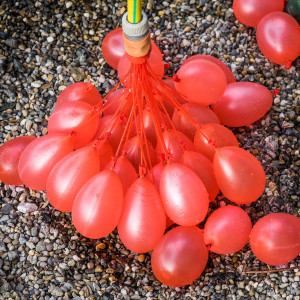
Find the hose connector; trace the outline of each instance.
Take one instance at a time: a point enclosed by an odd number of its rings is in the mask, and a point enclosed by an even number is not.
[[[122,23],[124,39],[124,45],[126,53],[134,57],[141,57],[147,55],[151,50],[150,32],[149,30],[148,19],[145,13],[142,11],[142,18],[139,23],[133,24],[128,21],[128,13],[123,14]]]

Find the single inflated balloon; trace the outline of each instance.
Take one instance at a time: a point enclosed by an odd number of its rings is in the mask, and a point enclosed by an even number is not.
[[[205,268],[208,258],[208,252],[204,243],[202,231],[196,227],[184,227],[180,226],[171,230],[165,235],[154,249],[152,254],[151,261],[152,269],[154,274],[159,281],[166,285],[174,287],[181,287],[189,284],[199,277]]]
[[[87,146],[70,153],[61,159],[54,167],[50,173],[47,181],[46,190],[48,199],[52,206],[58,210],[65,212],[71,212],[73,203],[81,187],[92,177],[100,171],[100,161],[98,153],[95,147]]]
[[[159,163],[151,169],[149,171],[146,175],[145,178],[146,178],[150,181],[155,184],[155,186],[159,192],[161,175],[166,165],[167,164]],[[166,229],[175,223],[167,216],[166,217]]]
[[[10,140],[4,143],[0,148],[0,180],[8,184],[13,185],[21,185],[23,184],[20,178],[18,171],[18,165],[20,157],[25,148],[34,140],[36,139],[36,137],[30,136],[21,136]]]
[[[156,147],[157,141],[157,139],[155,127],[153,118],[149,108],[147,108],[143,110],[143,124],[146,136],[147,139],[152,143],[153,147]],[[157,121],[158,122],[157,127],[160,131],[163,123],[164,127],[169,127],[170,122],[168,121],[167,117],[163,112],[159,112],[159,116],[158,113],[154,113]],[[139,122],[139,114],[137,118]],[[134,129],[134,133],[136,133],[136,129]]]
[[[203,183],[197,174],[187,167],[178,163],[171,163],[166,165],[161,176],[160,187],[160,194],[167,214],[171,220],[180,225],[187,226],[192,226],[201,222],[206,216],[208,209],[209,200],[207,191]]]
[[[114,117],[113,115],[109,115],[103,117],[99,119],[99,124],[96,132],[93,139],[102,138],[106,136],[107,133],[108,135],[108,141],[112,148],[114,153],[116,151],[118,147],[122,137],[126,124],[125,120],[123,120],[119,117]]]
[[[191,61],[199,60],[203,59],[204,60],[210,61],[218,65],[223,71],[226,77],[227,84],[234,82],[236,82],[236,80],[233,74],[229,68],[220,60],[212,56],[201,54],[203,55],[198,54],[200,55],[194,55],[186,59],[182,64],[183,65]]]
[[[272,106],[273,100],[272,93],[265,87],[259,84],[248,82],[236,82],[228,85],[225,92],[219,101],[211,106],[212,108],[217,115],[221,123],[228,126],[234,127],[247,126],[258,120],[266,114]]]
[[[149,56],[148,63],[151,69],[158,77],[162,78],[164,73],[164,64],[162,58],[157,52],[153,51],[152,50]],[[131,82],[130,76],[125,79],[125,78],[129,71],[131,66],[131,62],[128,59],[126,54],[124,54],[120,60],[118,66],[118,74],[120,81],[124,80],[123,85],[128,86],[130,86]]]
[[[283,11],[284,7],[284,0],[233,0],[233,10],[236,17],[240,22],[247,26],[253,27],[257,27],[261,19],[266,15],[272,12],[277,11]]]
[[[230,205],[227,205],[216,210],[209,216],[205,224],[204,231],[203,230],[205,244],[209,246],[210,251],[220,254],[231,254],[236,252],[240,250],[248,243],[250,234],[252,227],[251,220],[248,215],[242,208]]]
[[[138,172],[139,172],[139,168],[141,161],[141,147],[140,143],[142,143],[143,151],[145,158],[145,159],[149,166],[150,168],[150,162],[152,167],[156,164],[157,160],[156,154],[155,150],[152,145],[149,141],[137,136],[135,136],[130,139],[129,139],[127,144],[126,147],[126,156],[128,159],[132,164],[136,170]],[[149,153],[149,158],[148,156]]]
[[[271,61],[278,64],[283,65],[289,65],[299,56],[300,52],[300,36],[299,25],[297,21],[291,16],[285,13],[281,12],[274,12],[265,16],[258,24],[256,36],[258,45],[263,54]]]
[[[214,175],[213,166],[210,160],[206,157],[200,153],[192,151],[185,151],[181,157],[180,159],[180,163],[188,167],[198,175],[204,184],[207,191],[209,195],[209,199],[210,201],[214,201],[219,192],[219,188],[217,184],[217,182]]]
[[[285,213],[274,213],[263,217],[254,226],[250,235],[250,245],[253,252],[256,257],[263,262],[270,265],[283,265],[288,263],[297,257],[300,253],[300,220],[295,216]]]
[[[113,115],[118,109],[124,100],[125,100],[127,93],[125,88],[118,88],[120,89],[116,89],[112,94],[108,96],[103,106],[104,108],[103,114],[106,116],[109,115]]]
[[[119,68],[118,67],[118,64],[121,58],[125,53],[124,43],[123,32],[122,28],[115,28],[117,29],[111,31],[107,34],[103,40],[102,46],[101,48],[103,56],[105,60],[109,65],[115,69]],[[159,49],[153,41],[151,39],[151,44],[152,50],[159,54],[162,58],[162,55]]]
[[[174,115],[173,113],[172,121],[177,130],[178,130],[185,134],[189,139],[194,140],[194,136],[196,132],[196,128],[191,121],[186,115],[187,112],[191,118],[197,123],[202,124],[208,123],[212,123],[221,124],[216,114],[209,108],[196,103],[187,103],[182,105],[183,111],[179,110],[175,110]]]
[[[119,221],[123,207],[123,193],[122,184],[117,174],[111,170],[104,170],[94,176],[82,186],[73,204],[72,211],[72,220],[76,229],[84,236],[89,238],[96,239],[104,237],[113,231],[117,225]]]
[[[60,133],[54,133],[38,138],[33,141],[25,148],[20,157],[18,167],[18,171],[21,181],[27,186],[32,189],[37,190],[46,190],[46,185],[47,179],[51,171],[58,161],[59,161],[66,155],[72,151],[74,147],[72,141],[71,135]]]
[[[109,65],[115,69],[117,69],[119,61],[124,54],[125,52],[123,36],[123,32],[122,28],[116,28],[108,33],[103,40],[101,48],[103,56],[105,60]]]
[[[161,175],[166,165],[167,164],[159,163],[151,169],[149,171],[146,175],[145,177],[153,183],[154,183],[158,191],[160,191],[159,190]]]
[[[113,155],[113,151],[111,146],[107,140],[103,139],[104,140],[96,140],[89,143],[88,145],[94,146],[96,149],[98,153],[100,160],[101,171],[102,169],[103,171],[106,167],[111,161]]]
[[[163,236],[166,226],[166,215],[158,192],[155,186],[145,178],[141,177],[135,181],[129,189],[126,195],[123,211],[118,226],[118,233],[123,244],[131,251],[138,253],[145,253],[152,250]]]
[[[194,141],[195,149],[196,151],[201,153],[211,160],[213,160],[214,154],[215,156],[216,147],[220,148],[226,146],[237,146],[238,148],[239,144],[234,134],[227,128],[219,124],[205,124],[200,126],[195,135]]]
[[[228,147],[219,148],[216,152],[213,162],[214,173],[219,187],[224,196],[233,202],[240,204],[245,204],[250,203],[258,199],[264,191],[266,180],[265,174],[262,165],[255,157],[245,150],[237,147],[228,146]]]
[[[194,102],[199,104],[205,106],[209,105],[218,101],[223,94],[226,88],[227,83],[225,75],[221,68],[213,62],[205,60],[195,60],[187,63],[182,66],[176,74],[179,79],[175,82],[175,86],[177,90],[185,96],[189,102]]]
[[[114,172],[118,175],[122,183],[123,188],[124,196],[126,195],[127,191],[135,180],[137,180],[138,176],[137,172],[133,166],[127,158],[122,156],[118,158],[117,157],[117,161],[113,160],[107,165],[105,169],[108,169],[113,168]]]
[[[193,151],[194,150],[194,146],[193,142],[182,133],[181,132],[170,129],[171,130],[166,130],[163,134],[164,143],[168,151],[170,158],[169,156],[170,161],[177,162],[179,162],[180,158],[185,150]],[[163,149],[161,149],[161,146],[159,142],[157,145],[156,151],[158,156],[161,156],[161,153],[163,153]]]
[[[97,130],[99,122],[99,118],[91,105],[81,101],[74,102],[68,103],[63,104],[56,110],[52,113],[49,119],[48,124],[48,133],[65,133],[67,134],[72,133],[72,136],[75,148],[79,148],[87,144],[94,136]]]
[[[58,97],[55,105],[55,109],[59,108],[62,104],[75,101],[80,101],[85,102],[93,106],[101,103],[102,99],[100,94],[96,88],[92,83],[88,82],[77,82],[68,86],[60,93]]]

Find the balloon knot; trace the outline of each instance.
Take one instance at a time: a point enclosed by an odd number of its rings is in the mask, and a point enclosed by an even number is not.
[[[104,139],[107,140],[108,140],[111,135],[111,132],[106,132],[104,135]]]
[[[212,246],[211,244],[206,244],[205,247],[206,247],[209,252]]]
[[[292,61],[288,60],[286,64],[285,65],[286,69],[290,69],[292,66]]]
[[[182,141],[181,140],[180,144],[184,150],[185,152],[186,148],[186,142]]]
[[[122,152],[122,156],[125,157],[127,156],[127,152],[125,147]]]
[[[140,177],[144,177],[146,173],[146,169],[145,165],[141,164],[139,166],[139,175]]]
[[[165,70],[169,70],[170,68],[170,64],[168,63],[164,63],[164,68]]]
[[[70,132],[70,136],[73,137],[75,137],[77,134],[77,132],[73,130],[73,131]]]
[[[217,145],[215,140],[211,139],[210,140],[209,138],[208,143],[211,145],[216,149],[217,149]]]
[[[279,94],[281,92],[276,88],[275,88],[272,95],[275,96]]]
[[[180,79],[177,74],[174,74],[172,78],[173,81],[176,82],[180,82]]]
[[[166,158],[165,154],[164,153],[160,153],[159,159],[160,157],[160,163],[164,163]]]
[[[93,106],[93,107],[89,112],[90,114],[97,113],[95,114],[100,114],[102,112],[102,108],[98,105],[97,105]]]

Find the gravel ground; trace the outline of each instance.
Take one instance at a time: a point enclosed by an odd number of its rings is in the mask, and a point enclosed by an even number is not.
[[[0,299],[208,299],[300,299],[300,256],[284,268],[289,270],[269,273],[246,273],[250,270],[268,270],[267,266],[255,259],[248,245],[241,251],[233,255],[223,256],[211,254],[203,275],[190,286],[173,289],[159,283],[152,273],[149,254],[137,255],[126,250],[120,241],[116,232],[101,240],[87,240],[75,231],[71,223],[70,214],[61,213],[53,209],[42,192],[35,192],[21,186],[15,187],[0,183]],[[13,137],[23,135],[41,136],[47,133],[47,121],[59,92],[72,82],[83,80],[91,81],[103,95],[117,82],[117,74],[103,60],[100,45],[105,35],[121,23],[121,15],[125,12],[126,1],[45,0],[41,1],[21,0],[1,0],[0,8],[0,144]],[[289,70],[269,62],[257,48],[254,29],[246,28],[235,19],[232,9],[232,1],[194,0],[149,1],[146,11],[149,17],[153,38],[163,53],[166,62],[170,62],[170,74],[174,74],[186,57],[199,53],[209,54],[219,58],[231,68],[238,81],[251,81],[261,83],[273,91],[276,87],[280,92],[274,99],[274,105],[266,117],[249,127],[235,130],[239,143],[262,162],[266,172],[267,182],[265,193],[257,202],[244,207],[254,222],[264,215],[273,212],[288,212],[299,217],[300,211],[299,194],[299,128],[300,72],[298,59]],[[221,197],[214,207],[228,201]]]

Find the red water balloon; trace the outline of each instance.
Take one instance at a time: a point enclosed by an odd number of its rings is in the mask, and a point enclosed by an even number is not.
[[[94,146],[99,155],[100,161],[101,170],[104,170],[106,167],[111,161],[113,155],[113,151],[111,146],[107,140],[103,139],[101,140],[96,140],[89,143],[88,145],[93,146]]]
[[[87,146],[70,153],[61,159],[54,167],[50,173],[47,181],[46,190],[48,199],[52,206],[58,210],[65,212],[71,212],[73,203],[81,187],[92,177],[100,171],[100,161],[98,153],[95,147]]]
[[[108,33],[103,40],[101,48],[103,57],[108,64],[115,69],[117,69],[119,61],[124,54],[125,52],[123,35],[123,31],[122,28],[116,28]]]
[[[118,233],[123,244],[131,251],[138,253],[145,253],[152,250],[163,236],[166,226],[166,215],[158,192],[154,185],[145,178],[141,177],[135,181],[129,189],[126,195],[123,211],[118,226]]]
[[[107,133],[108,135],[108,141],[112,148],[114,153],[116,151],[118,147],[124,131],[127,122],[119,117],[114,117],[113,115],[109,115],[103,117],[99,119],[99,124],[96,132],[93,139],[102,138],[106,136]]]
[[[210,215],[205,224],[204,231],[203,230],[205,244],[210,246],[210,251],[216,253],[225,255],[234,253],[240,250],[247,244],[249,240],[249,236],[252,228],[251,220],[247,213],[241,208],[236,206],[229,205],[216,209],[211,215]]]
[[[169,231],[160,241],[153,251],[151,259],[152,270],[157,279],[164,284],[173,287],[179,287],[187,285],[191,283],[199,277],[205,268],[208,258],[208,252],[204,243],[202,231],[196,227],[185,227],[179,226]]]
[[[117,29],[111,31],[107,34],[103,40],[101,49],[102,51],[103,56],[105,60],[109,65],[115,69],[119,68],[118,67],[118,64],[121,58],[125,53],[124,43],[123,32],[122,28],[115,28]],[[159,54],[162,59],[162,55],[159,49],[153,41],[151,39],[151,44],[152,50]]]
[[[213,160],[214,154],[215,156],[216,147],[220,148],[226,146],[237,146],[238,148],[239,144],[234,134],[227,128],[219,124],[202,124],[197,132],[196,132],[194,140],[195,150],[201,153],[211,160]]]
[[[194,136],[196,132],[196,128],[191,121],[186,115],[187,112],[191,118],[197,123],[203,124],[208,123],[212,123],[221,124],[216,114],[208,107],[203,106],[196,103],[187,103],[182,105],[182,109],[186,112],[179,110],[175,110],[174,115],[173,113],[172,121],[177,130],[178,130],[185,134],[189,139],[194,140]]]
[[[145,178],[152,182],[154,184],[158,191],[159,191],[161,175],[166,165],[167,164],[159,163],[151,169],[149,171],[146,175]],[[166,229],[175,223],[167,216],[166,217]]]
[[[212,105],[212,108],[217,115],[222,124],[233,127],[247,126],[258,120],[266,114],[272,106],[273,100],[272,93],[264,86],[250,82],[236,82],[228,85],[225,92],[219,101]]]
[[[93,106],[101,103],[102,99],[100,94],[96,88],[92,83],[88,82],[77,82],[72,84],[67,87],[60,93],[58,97],[55,105],[55,109],[57,109],[63,104],[76,101],[80,101],[85,102]]]
[[[151,68],[151,69],[158,77],[162,78],[164,73],[164,65],[162,57],[156,52],[155,51],[151,51],[149,57],[148,61],[147,61],[149,65],[148,69]],[[118,66],[118,74],[120,81],[124,80],[129,71],[131,66],[131,62],[127,59],[127,54],[124,54],[120,60]],[[131,85],[131,80],[129,76],[122,84],[126,86],[127,87]]]
[[[36,137],[30,136],[21,136],[12,139],[4,143],[0,148],[0,180],[7,184],[14,185],[21,185],[23,184],[20,178],[18,171],[18,165],[20,157],[25,148],[34,140],[36,139]]]
[[[300,253],[300,220],[295,216],[285,213],[272,213],[260,219],[254,226],[250,235],[250,245],[253,252],[256,257],[263,262],[270,265],[283,265],[288,263],[297,257]]]
[[[103,106],[105,110],[104,109],[103,113],[105,116],[109,115],[113,115],[118,109],[122,103],[125,99],[127,95],[126,90],[126,88],[118,88],[120,89],[116,89],[112,94],[107,97],[106,101]]]
[[[189,139],[182,133],[181,132],[171,129],[163,132],[163,137],[164,143],[168,152],[170,155],[169,159],[173,162],[179,162],[180,158],[185,150],[193,151],[194,150],[194,146],[193,142]],[[163,149],[161,149],[161,146],[159,142],[157,145],[156,151],[158,156],[160,156],[162,152],[163,154]]]
[[[154,122],[152,113],[151,113],[149,108],[148,107],[143,110],[143,123],[145,134],[146,134],[146,138],[152,143],[153,147],[156,147],[157,141],[157,137]],[[161,130],[161,126],[163,123],[165,127],[170,127],[170,123],[167,118],[167,117],[163,112],[159,112],[159,116],[157,115],[159,122],[157,125],[158,126],[158,130]],[[138,123],[139,121],[139,114],[137,117]],[[136,130],[134,127],[134,132],[136,135]]]
[[[104,170],[94,176],[82,186],[73,204],[72,211],[72,220],[76,229],[85,237],[93,239],[98,239],[104,237],[113,231],[117,225],[119,221],[123,207],[123,193],[122,184],[117,174],[111,170]]]
[[[159,190],[161,175],[166,165],[167,164],[159,163],[151,169],[149,171],[146,175],[145,178],[146,178],[155,184],[156,187],[158,191],[160,191]]]
[[[127,158],[121,156],[115,161],[114,159],[107,165],[105,169],[108,169],[113,168],[114,172],[118,175],[122,183],[123,188],[124,196],[126,195],[128,190],[133,183],[133,182],[137,180],[138,176],[137,172],[133,166]]]
[[[277,64],[289,66],[300,54],[300,34],[299,25],[297,21],[291,16],[285,13],[281,12],[274,12],[265,16],[258,24],[256,36],[258,45],[263,54],[271,61]]]
[[[208,55],[204,55],[204,54],[201,55],[197,54],[199,55],[194,55],[186,59],[182,64],[182,66],[187,63],[191,61],[199,60],[203,59],[204,60],[210,61],[218,65],[223,71],[226,77],[227,84],[234,82],[236,82],[236,80],[233,74],[229,68],[220,60],[212,56]]]
[[[71,136],[66,134],[60,133],[54,133],[38,138],[33,141],[25,148],[20,157],[18,167],[18,171],[21,181],[27,186],[32,189],[37,190],[46,190],[46,185],[47,179],[50,173],[53,168],[64,156],[73,151],[73,145]]]
[[[180,162],[182,164],[188,167],[198,175],[204,184],[207,191],[209,195],[209,199],[210,201],[214,201],[219,192],[219,188],[217,184],[217,182],[214,175],[213,166],[210,160],[200,153],[192,151],[185,151],[181,157]]]
[[[283,11],[284,7],[284,0],[233,0],[233,10],[236,17],[240,22],[247,26],[253,27],[257,27],[261,19],[268,14],[275,11]]]
[[[158,159],[157,159],[155,150],[152,145],[149,141],[137,136],[135,136],[130,139],[129,139],[127,144],[126,147],[126,156],[128,159],[132,164],[138,173],[139,171],[139,167],[141,163],[141,145],[143,148],[144,158],[148,163],[150,158],[151,166],[153,166],[156,164]],[[149,155],[149,160],[148,157],[148,153]]]
[[[48,133],[65,133],[67,134],[72,133],[72,136],[75,148],[79,148],[87,144],[94,136],[97,130],[99,122],[99,118],[91,105],[81,101],[77,101],[75,102],[62,104],[59,108],[52,113],[49,119],[48,124]]]
[[[180,225],[187,226],[192,226],[201,222],[206,216],[208,209],[209,200],[207,191],[203,183],[197,174],[187,167],[178,163],[171,163],[166,165],[161,176],[160,187],[160,194],[167,214],[171,220]]]
[[[219,148],[214,156],[213,165],[215,176],[219,187],[224,196],[233,202],[240,204],[245,204],[250,203],[258,199],[264,191],[266,180],[265,174],[262,165],[255,157],[245,150],[237,147],[228,146],[228,147]]]
[[[221,68],[213,62],[205,60],[195,60],[187,63],[182,66],[177,73],[178,81],[175,82],[175,86],[178,91],[184,95],[185,95],[188,101],[200,104],[200,105],[207,106],[214,103],[218,101],[223,94],[226,88],[227,83],[225,75]]]

